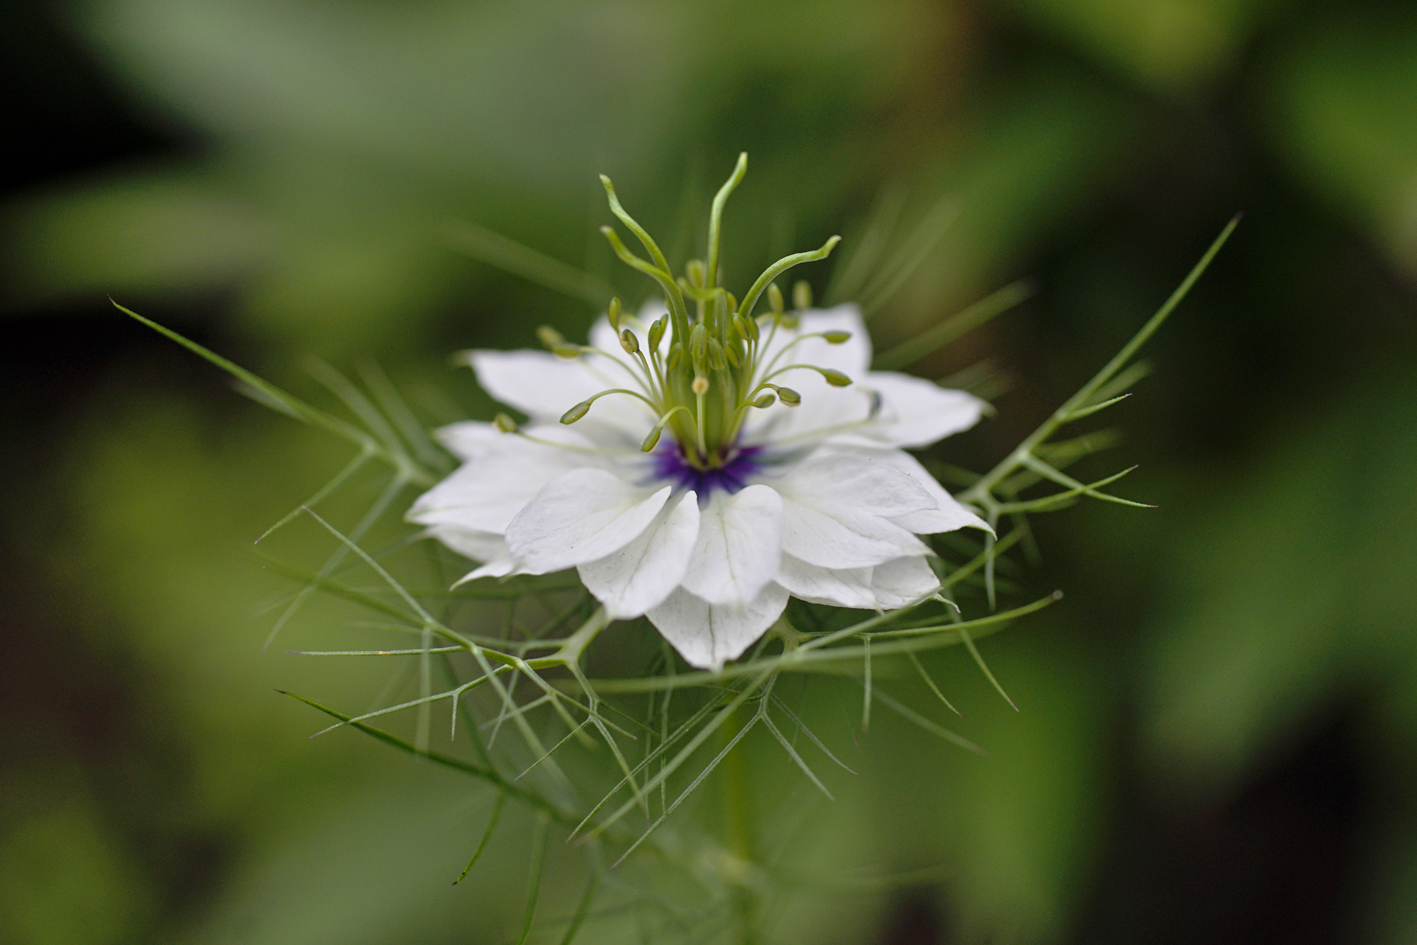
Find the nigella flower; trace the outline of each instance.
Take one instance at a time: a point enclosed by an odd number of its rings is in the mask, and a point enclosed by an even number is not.
[[[870,371],[871,349],[859,311],[851,304],[815,311],[799,295],[799,311],[786,312],[772,279],[795,263],[825,256],[834,244],[781,261],[763,274],[740,303],[716,283],[719,213],[745,167],[743,159],[713,205],[708,263],[690,262],[686,279],[674,280],[657,246],[621,208],[607,179],[612,210],[644,243],[653,263],[632,255],[608,226],[605,233],[621,258],[660,281],[666,299],[629,318],[615,301],[591,329],[588,347],[569,344],[547,328],[540,333],[552,351],[472,351],[466,357],[489,395],[530,418],[521,426],[502,414],[495,423],[466,422],[440,430],[442,441],[464,465],[417,500],[408,517],[455,551],[482,563],[463,580],[576,569],[584,585],[616,620],[644,616],[695,667],[718,669],[760,637],[781,616],[789,597],[848,608],[891,610],[919,601],[940,589],[921,535],[986,524],[946,492],[904,448],[923,447],[976,423],[985,405],[977,398],[905,374]],[[765,293],[771,310],[755,318],[752,308]]]

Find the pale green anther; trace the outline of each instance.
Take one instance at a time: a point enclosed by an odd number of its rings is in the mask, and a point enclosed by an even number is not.
[[[607,312],[608,320],[613,330],[618,331],[620,330],[619,326],[622,313],[622,306],[618,297],[613,297],[609,304]]]
[[[686,271],[690,285],[697,289],[705,287],[705,279],[706,271],[705,264],[702,260],[692,259],[686,264]]]
[[[726,365],[726,357],[722,346],[717,338],[709,337],[707,340],[707,358],[709,365],[713,370],[722,371]]]
[[[627,328],[622,331],[619,336],[621,346],[627,354],[633,356],[639,351],[639,346],[638,339],[631,330]]]
[[[853,383],[851,378],[841,372],[834,369],[818,369],[829,385],[836,387],[842,387],[849,386]]]
[[[516,432],[518,425],[516,420],[506,413],[498,413],[494,419],[493,424],[496,429],[503,433],[509,433]]]
[[[851,332],[839,330],[824,332],[822,336],[829,344],[838,345],[848,341],[851,337]]]
[[[542,325],[536,329],[536,334],[541,343],[547,348],[553,350],[557,347],[566,343],[565,338],[555,329],[548,325]]]
[[[806,281],[798,280],[793,287],[793,298],[794,308],[799,311],[803,311],[811,308],[813,299],[810,285]]]
[[[756,319],[738,316],[741,326],[751,340],[755,342],[760,339],[760,332]]]
[[[569,343],[560,343],[553,346],[552,350],[555,355],[566,360],[575,360],[580,356],[581,352],[580,346]]]
[[[662,434],[662,425],[656,425],[644,439],[640,447],[641,451],[647,453],[652,451],[657,444]]]
[[[737,342],[731,342],[724,350],[725,356],[732,367],[736,369],[741,368],[743,362],[743,358],[739,351],[739,347]]]
[[[770,391],[766,391],[756,399],[751,405],[757,408],[764,409],[772,405],[776,399],[775,395]]]
[[[690,352],[691,362],[696,375],[706,375],[707,357],[707,328],[700,322],[693,327],[690,337]]]
[[[776,393],[779,400],[785,405],[789,407],[794,407],[800,405],[801,401],[801,397],[799,393],[791,388],[777,385],[773,385],[772,388]]]
[[[781,324],[785,329],[793,330],[798,327],[800,320],[797,314],[791,312],[782,314],[781,319]]]
[[[729,312],[736,312],[738,305],[738,299],[730,292],[725,293],[726,299],[726,305]]]
[[[658,351],[660,343],[665,333],[668,321],[667,316],[663,316],[653,323],[649,329],[648,334],[648,346],[651,352]]]
[[[588,412],[591,406],[590,401],[582,401],[571,408],[562,415],[560,422],[568,425],[573,423],[585,416]]]
[[[728,312],[733,310],[728,307],[725,294],[715,294],[713,301],[713,319],[712,323],[716,326],[723,325],[727,317]]]
[[[677,343],[672,346],[666,361],[666,367],[669,372],[673,372],[681,364],[683,357],[683,346]]]
[[[784,309],[784,301],[782,293],[774,282],[768,286],[767,292],[770,310],[775,313],[781,313]]]

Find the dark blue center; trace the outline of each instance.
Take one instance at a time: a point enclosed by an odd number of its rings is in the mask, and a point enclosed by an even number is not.
[[[678,446],[672,444],[653,453],[655,477],[674,484],[677,488],[694,490],[701,502],[706,502],[714,490],[723,489],[731,494],[741,490],[748,484],[747,479],[761,468],[755,457],[762,452],[763,447],[755,446],[736,449],[725,463],[709,469],[700,469],[686,462]]]

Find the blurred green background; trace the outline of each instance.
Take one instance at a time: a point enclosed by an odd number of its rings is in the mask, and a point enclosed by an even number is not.
[[[603,304],[598,281],[637,302],[649,288],[616,269],[595,227],[609,219],[594,174],[613,175],[625,202],[680,261],[694,252],[706,201],[741,149],[752,162],[726,218],[729,285],[743,283],[772,256],[844,234],[842,261],[873,219],[903,239],[943,198],[956,200],[957,220],[872,322],[878,348],[906,338],[1008,281],[1031,276],[1036,297],[913,368],[939,378],[988,357],[1011,384],[994,419],[946,445],[950,462],[984,470],[1094,371],[1159,304],[1236,210],[1247,217],[1220,259],[1147,353],[1156,372],[1111,418],[1126,436],[1098,469],[1141,463],[1123,494],[1160,505],[1150,512],[1089,504],[1039,521],[1042,566],[1017,578],[1027,591],[1066,590],[1065,603],[989,642],[984,652],[1022,711],[1013,714],[953,651],[931,660],[987,758],[931,742],[886,716],[863,737],[838,713],[830,740],[862,775],[833,774],[834,808],[771,751],[756,769],[784,809],[813,817],[809,857],[841,877],[781,911],[774,942],[1409,942],[1417,939],[1417,61],[1417,11],[1406,3],[1269,0],[842,0],[746,3],[177,0],[12,1],[0,13],[9,172],[1,217],[4,649],[0,662],[0,942],[42,945],[144,942],[263,943],[503,942],[515,939],[527,861],[519,839],[500,846],[476,882],[451,887],[484,822],[484,795],[347,731],[310,742],[320,719],[271,690],[292,689],[349,709],[371,704],[388,678],[383,666],[285,656],[286,647],[344,646],[346,612],[318,603],[263,653],[281,586],[249,551],[252,539],[347,462],[345,448],[238,397],[214,370],[113,311],[109,295],[315,400],[329,402],[303,369],[312,354],[352,371],[374,357],[429,424],[490,410],[447,353],[470,345],[527,346],[544,321],[576,335]],[[487,238],[471,223],[587,272],[574,298],[487,265]],[[544,914],[569,913],[580,881],[553,861]],[[323,547],[316,532],[285,536],[290,555]],[[913,871],[916,878],[880,887],[852,877]],[[624,939],[591,925],[586,941]],[[829,266],[807,273],[822,293]]]

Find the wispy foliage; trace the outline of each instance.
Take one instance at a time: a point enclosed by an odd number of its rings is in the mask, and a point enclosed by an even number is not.
[[[521,577],[449,587],[448,562],[425,542],[423,558],[408,539],[367,548],[372,529],[401,510],[410,487],[427,488],[452,466],[381,370],[365,365],[359,384],[320,362],[309,371],[343,406],[349,418],[313,406],[180,335],[119,305],[121,310],[228,372],[252,399],[346,442],[355,454],[331,480],[262,535],[262,539],[303,519],[328,535],[330,553],[314,570],[267,558],[294,587],[273,621],[269,639],[291,624],[313,593],[331,594],[367,612],[361,630],[386,632],[400,642],[384,648],[302,652],[309,656],[370,657],[412,663],[417,694],[353,714],[293,696],[335,721],[331,728],[353,728],[399,750],[482,782],[494,795],[490,815],[457,882],[472,874],[513,804],[532,813],[528,890],[517,942],[553,929],[568,943],[586,923],[627,906],[644,910],[644,922],[666,936],[695,942],[753,920],[764,870],[745,849],[727,849],[712,868],[680,842],[660,842],[662,828],[715,772],[730,769],[739,744],[758,730],[825,799],[834,795],[818,770],[824,762],[849,771],[785,696],[779,682],[789,675],[849,676],[861,682],[861,730],[869,730],[874,707],[884,709],[931,735],[972,751],[982,750],[930,716],[955,709],[917,654],[962,644],[1000,695],[1005,691],[983,660],[977,641],[1059,600],[1059,593],[998,609],[1014,551],[1032,551],[1031,517],[1085,498],[1142,507],[1109,491],[1130,469],[1084,483],[1064,470],[1116,439],[1103,430],[1056,441],[1059,431],[1121,402],[1146,369],[1132,360],[1188,292],[1234,229],[1233,220],[1170,298],[1113,359],[992,469],[980,476],[947,467],[941,478],[958,480],[960,500],[977,508],[994,531],[978,543],[954,534],[937,537],[939,594],[900,610],[867,615],[797,602],[749,655],[717,672],[687,669],[640,619],[617,631],[625,655],[595,645],[611,621],[573,576]],[[889,194],[878,206],[860,252],[839,270],[838,285],[882,303],[893,294],[954,215],[951,204],[938,204],[905,240],[906,252],[887,270],[873,265],[900,210]],[[493,234],[463,227],[457,234],[468,251],[583,300],[601,292],[595,281]],[[537,908],[544,866],[554,836],[580,847],[587,856],[588,882],[570,918],[543,921]],[[878,357],[883,366],[906,366],[1026,297],[1029,288],[1016,283]],[[678,901],[638,888],[614,869],[635,855],[675,869],[701,895]],[[381,466],[378,495],[348,529],[340,529],[321,512],[332,495]],[[887,663],[921,678],[940,706],[913,707],[888,690]],[[447,714],[447,744],[434,749],[434,711]],[[394,730],[407,717],[412,717],[411,737]]]

